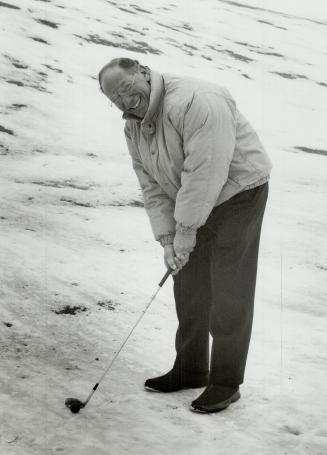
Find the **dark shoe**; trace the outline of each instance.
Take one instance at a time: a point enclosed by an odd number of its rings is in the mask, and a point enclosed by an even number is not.
[[[222,410],[227,408],[230,404],[240,399],[240,393],[238,387],[230,387],[212,384],[209,384],[207,387],[199,397],[191,403],[192,408],[193,407],[192,411],[208,413],[218,412]]]
[[[147,379],[145,382],[144,386],[147,390],[166,393],[178,391],[184,389],[193,388],[197,388],[206,386],[208,382],[208,375],[203,375],[195,377],[191,377],[189,374],[185,374],[171,370],[167,374],[155,378]]]

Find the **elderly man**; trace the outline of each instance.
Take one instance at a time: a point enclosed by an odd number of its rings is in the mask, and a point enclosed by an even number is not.
[[[145,388],[152,391],[172,392],[188,388],[206,387],[202,394],[192,402],[192,410],[205,413],[221,411],[240,398],[239,386],[243,381],[252,325],[260,232],[268,193],[268,185],[271,163],[256,133],[246,119],[238,110],[234,100],[228,91],[219,85],[189,77],[153,71],[128,57],[113,60],[102,68],[99,74],[100,87],[107,98],[123,112],[126,140],[136,174],[143,192],[144,203],[155,238],[163,246],[165,264],[173,270],[175,303],[179,324],[175,340],[176,358],[172,369],[162,376],[146,380]],[[213,338],[209,370],[209,332]]]

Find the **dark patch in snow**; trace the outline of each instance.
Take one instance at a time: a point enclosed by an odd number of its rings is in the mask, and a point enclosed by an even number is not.
[[[62,309],[52,310],[55,314],[62,314],[77,315],[75,314],[82,312],[84,312],[88,309],[84,306],[72,306],[66,305],[61,308]]]
[[[208,56],[202,55],[201,56],[201,57],[209,61],[212,61],[212,58]]]
[[[90,208],[94,208],[95,206],[90,203],[86,202],[79,202],[70,198],[61,197],[60,201],[69,203],[69,204],[82,207]]]
[[[255,60],[249,57],[247,57],[243,55],[227,49],[222,49],[224,50],[220,50],[217,52],[221,52],[228,55],[237,60],[247,63],[255,61]]]
[[[278,29],[287,30],[287,28],[279,26],[276,25],[268,21],[262,20],[258,20],[259,23],[263,23],[271,26]]]
[[[65,367],[65,370],[81,370],[79,369],[81,368],[76,365],[72,366],[69,366]],[[57,448],[56,450],[58,450]],[[63,448],[62,450],[64,450]]]
[[[12,328],[13,324],[8,322],[3,322],[4,325],[10,328],[11,326]]]
[[[0,132],[5,133],[9,135],[15,135],[13,131],[4,127],[1,124],[0,126]]]
[[[51,44],[42,38],[36,37],[29,37],[33,40],[37,42],[39,42],[43,44],[49,45]]]
[[[255,52],[259,54],[269,55],[279,57],[285,57],[282,54],[275,52],[273,48],[269,46],[265,49],[264,49],[261,47],[252,45],[246,42],[243,42],[235,41],[235,45],[236,44],[247,47],[251,52]],[[266,49],[271,49],[274,51],[268,50]]]
[[[255,52],[259,54],[273,56],[277,57],[284,58],[284,55],[281,54],[276,52],[254,50],[250,49],[251,52]]]
[[[183,28],[189,31],[193,31],[193,29],[190,24],[186,23],[184,23],[180,26]]]
[[[209,45],[205,46],[217,52],[220,52],[226,54],[235,59],[238,60],[242,61],[246,63],[254,62],[255,60],[251,58],[235,52],[229,49],[222,49],[220,44],[213,45],[207,44]],[[237,42],[235,43],[240,44],[247,45],[247,43]]]
[[[226,3],[231,5],[236,6],[253,10],[268,11],[270,11],[269,10],[262,8],[249,5],[244,4],[229,0],[219,0],[223,3]]]
[[[162,53],[160,50],[153,48],[146,43],[147,42],[139,41],[134,41],[136,44],[140,46],[140,52],[151,53],[157,55],[163,54]]]
[[[302,146],[295,146],[294,149],[308,153],[321,155],[326,156],[327,156],[327,150],[319,149],[313,149],[308,147]]]
[[[137,33],[143,36],[146,36],[146,34],[142,32],[131,27],[123,27],[123,29],[136,33]]]
[[[24,83],[20,81],[15,80],[11,80],[7,79],[6,82],[20,87],[27,87],[32,88],[41,92],[52,93],[43,87],[37,82],[34,83],[33,81],[30,83]],[[40,82],[44,82],[44,78],[43,80]]]
[[[115,310],[117,305],[119,305],[119,303],[109,299],[105,299],[107,300],[99,300],[96,304],[102,308],[112,311],[114,311]]]
[[[134,8],[136,10],[140,12],[143,12],[148,14],[152,14],[152,12],[148,10],[146,10],[142,8],[137,5],[133,4],[130,4],[130,6]]]
[[[116,32],[112,32],[111,35],[119,38],[124,38],[125,36],[126,35]]]
[[[19,69],[28,69],[29,67],[28,65],[24,63],[19,60],[14,58],[11,56],[7,54],[5,54],[4,57],[8,59],[14,67],[15,67]]]
[[[235,44],[241,45],[249,48],[256,49],[260,49],[260,47],[259,46],[251,45],[250,43],[246,42],[235,41]]]
[[[317,84],[322,86],[327,87],[327,83],[323,82],[317,82]]]
[[[48,20],[42,19],[35,19],[35,21],[43,25],[50,27],[50,28],[57,29],[59,24],[56,23]]]
[[[4,146],[5,145],[0,144],[0,155],[7,155],[11,152],[9,152],[9,148]],[[5,219],[7,218],[1,217],[0,218],[1,219]]]
[[[80,184],[74,183],[70,181],[61,181],[50,180],[46,181],[31,181],[32,184],[43,186],[58,188],[65,188],[67,187],[82,190],[88,190],[94,187],[96,185],[88,184]],[[42,153],[42,149],[41,151],[37,150]],[[19,182],[17,183],[21,183],[23,182]]]
[[[117,6],[118,5],[115,5],[118,9],[124,12],[130,13],[133,14],[137,14],[135,11],[129,10],[125,8]]]
[[[3,216],[0,216],[0,220],[6,220],[7,218]]]
[[[91,152],[89,153],[86,154],[86,155],[91,158],[94,158],[99,157],[97,155]],[[96,77],[95,79],[97,79]]]
[[[292,427],[288,425],[285,425],[283,428],[283,430],[296,436],[301,435],[301,431],[295,427]]]
[[[166,28],[170,29],[174,31],[181,32],[181,30],[175,27],[167,25],[168,24],[163,24],[159,22],[155,22],[159,25],[165,28]]]
[[[186,43],[184,43],[184,46],[194,50],[198,50],[198,48],[194,46],[190,45]]]
[[[131,45],[128,41],[114,42],[102,38],[98,35],[86,35],[88,36],[74,35],[77,37],[87,42],[102,45],[128,50],[145,54],[150,53],[159,55],[163,53],[157,49],[153,48],[146,43],[139,41],[131,42]]]
[[[22,8],[17,7],[19,6],[13,5],[5,2],[1,2],[0,0],[0,7],[4,7],[12,9],[20,10]]]
[[[29,66],[21,63],[15,62],[14,61],[12,62],[13,66],[14,66],[19,69],[27,69],[28,67]]]
[[[244,73],[242,73],[242,76],[248,79],[252,79],[250,76]]]
[[[28,106],[24,104],[19,104],[15,103],[10,106],[10,107],[15,110],[20,110],[20,109],[28,107]]]
[[[216,46],[211,45],[207,45],[207,47],[213,50],[218,51],[217,47],[223,47],[219,44],[214,45]]]
[[[272,73],[275,74],[279,75],[281,77],[293,80],[298,79],[304,79],[308,80],[308,78],[307,76],[293,73],[286,73],[273,71]]]
[[[21,81],[11,80],[6,80],[7,83],[15,85],[22,87],[26,87],[25,86]]]
[[[239,7],[248,9],[253,10],[271,13],[271,14],[290,19],[297,19],[301,20],[306,21],[320,25],[327,25],[327,22],[323,22],[299,16],[289,14],[269,9],[254,6],[245,4],[230,0],[219,0],[220,2]]]
[[[136,200],[132,200],[128,202],[113,202],[107,205],[110,205],[108,206],[121,207],[125,206],[136,207],[144,207],[144,203],[142,201]]]
[[[43,64],[43,66],[44,66],[50,70],[60,74],[63,73],[63,72],[64,71],[59,68],[57,68],[54,66]]]
[[[327,266],[317,265],[316,266],[317,268],[321,270],[327,271]]]
[[[29,231],[36,232],[36,230],[31,228],[24,228],[24,229]]]

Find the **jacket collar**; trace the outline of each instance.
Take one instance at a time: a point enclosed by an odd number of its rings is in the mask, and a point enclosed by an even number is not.
[[[149,105],[148,109],[141,123],[141,129],[145,134],[150,135],[155,133],[155,124],[157,117],[159,113],[159,109],[164,95],[164,86],[163,79],[162,75],[158,72],[150,70],[150,81],[151,87]],[[135,117],[131,115],[125,116],[123,113],[123,119],[128,120],[139,120]]]

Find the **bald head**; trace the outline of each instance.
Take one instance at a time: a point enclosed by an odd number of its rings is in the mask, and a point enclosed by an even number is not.
[[[113,60],[104,66],[99,73],[99,83],[102,91],[120,110],[124,112],[124,118],[130,118],[143,119],[148,108],[150,96],[150,72],[149,68],[143,66],[136,60],[122,58]]]
[[[138,60],[133,60],[129,58],[117,58],[113,59],[105,65],[103,66],[98,75],[99,85],[100,83],[100,87],[102,90],[102,77],[104,73],[107,69],[120,68],[124,70],[127,73],[133,74],[134,73],[138,70],[139,64]]]

